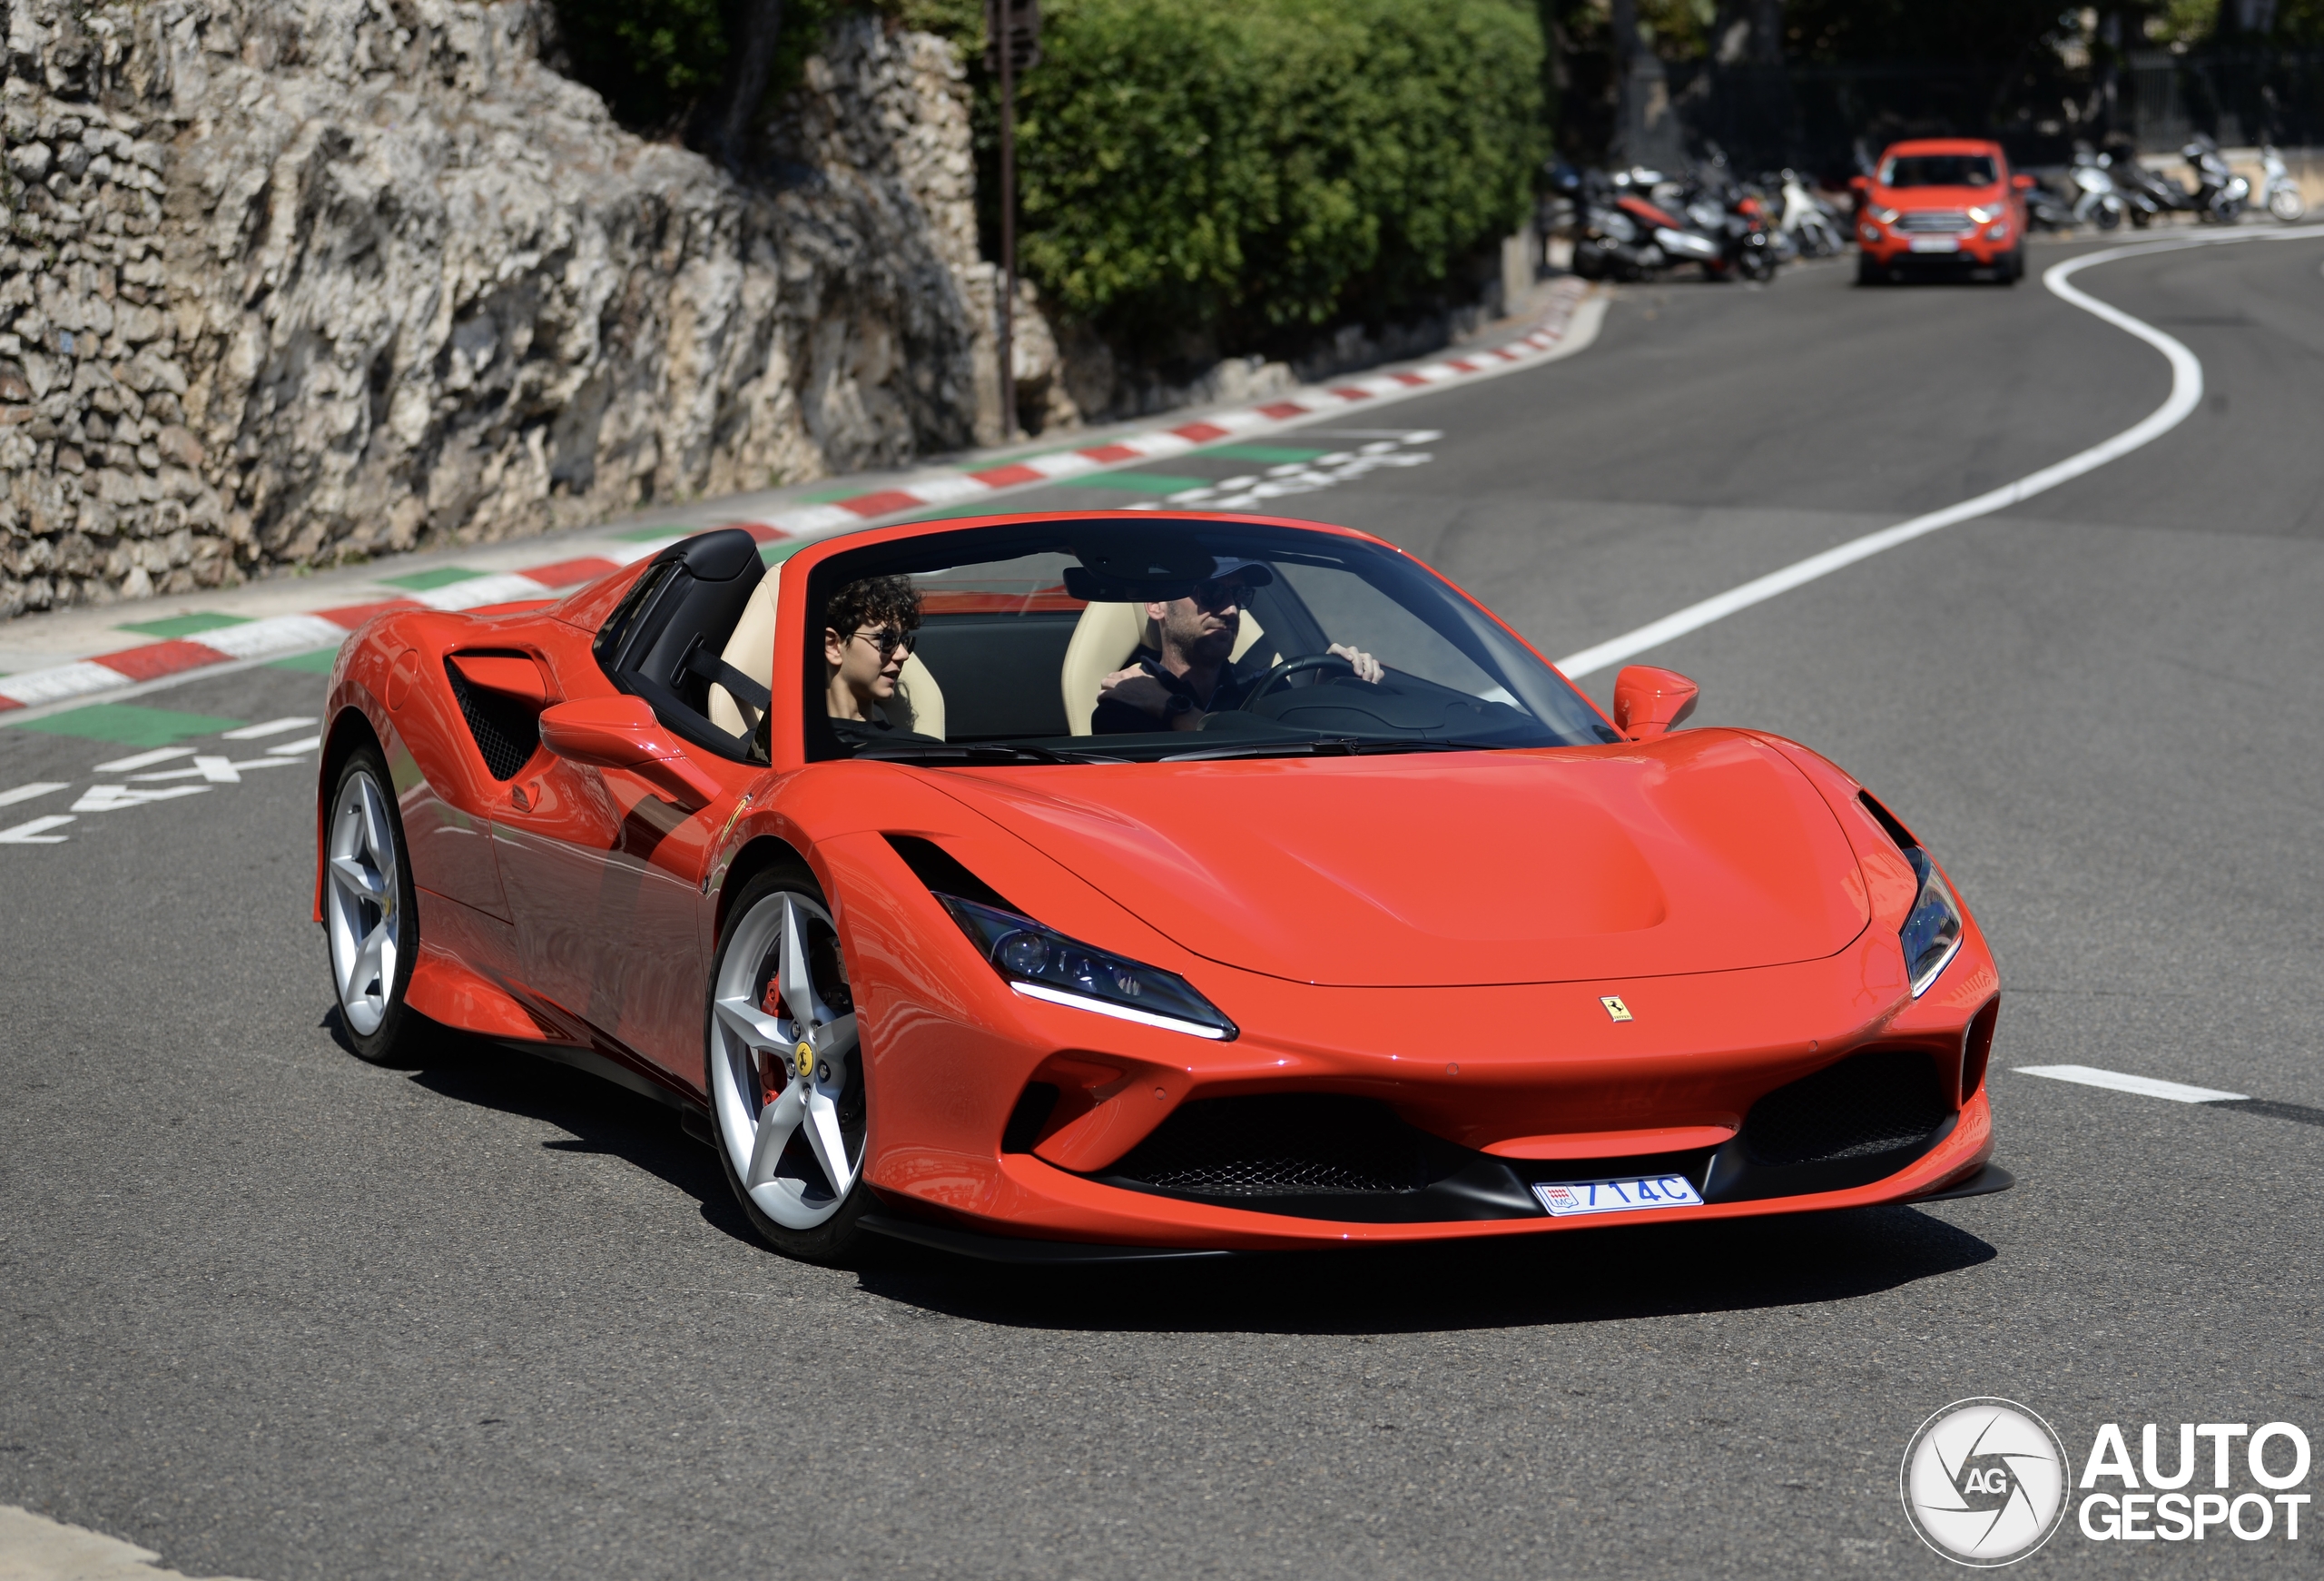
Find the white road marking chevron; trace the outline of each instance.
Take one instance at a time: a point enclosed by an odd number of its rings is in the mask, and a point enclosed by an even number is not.
[[[2202,1103],[2241,1101],[2249,1096],[2243,1093],[2202,1088],[2158,1079],[2106,1071],[2091,1067],[2070,1064],[2014,1068],[2016,1072],[2185,1103]]]

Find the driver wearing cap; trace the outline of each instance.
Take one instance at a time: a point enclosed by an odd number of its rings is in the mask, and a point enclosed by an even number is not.
[[[1196,583],[1190,597],[1146,604],[1145,612],[1160,637],[1160,648],[1141,645],[1128,667],[1105,677],[1091,723],[1093,735],[1197,729],[1207,715],[1241,707],[1258,677],[1237,680],[1226,668],[1252,589],[1273,583],[1273,569],[1260,562],[1222,557],[1211,577]],[[1379,682],[1384,669],[1374,657],[1347,645],[1333,644],[1328,652],[1347,661],[1360,680]]]

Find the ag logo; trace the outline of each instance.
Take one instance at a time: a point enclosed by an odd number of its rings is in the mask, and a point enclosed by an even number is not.
[[[2040,1547],[2056,1530],[2066,1514],[2070,1468],[2062,1443],[2044,1420],[2023,1406],[2000,1398],[1976,1398],[1951,1404],[1924,1422],[1906,1448],[1900,1477],[1903,1503],[1915,1531],[1942,1556],[1975,1568],[2014,1564]]]

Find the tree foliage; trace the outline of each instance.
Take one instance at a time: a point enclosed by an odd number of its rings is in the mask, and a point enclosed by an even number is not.
[[[1386,314],[1441,289],[1462,258],[1521,222],[1545,141],[1541,114],[1542,37],[1535,7],[1520,0],[1052,0],[1045,9],[1042,64],[1020,81],[1018,135],[1023,267],[1057,303],[1147,349],[1163,349],[1193,331],[1253,342],[1349,314]]]

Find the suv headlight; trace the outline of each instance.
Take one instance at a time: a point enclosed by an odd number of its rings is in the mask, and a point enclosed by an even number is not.
[[[1974,223],[1983,224],[1995,218],[2000,211],[1982,206],[1971,206],[1965,212]]]
[[[1944,878],[1923,849],[1914,845],[1903,852],[1919,879],[1919,892],[1900,932],[1913,996],[1916,999],[1926,991],[1959,950],[1965,931],[1962,914]]]
[[[938,892],[935,895],[985,958],[1017,993],[1060,1004],[1212,1040],[1232,1040],[1239,1034],[1235,1024],[1178,975],[1075,942],[1026,917]]]
[[[1872,205],[1867,212],[1876,219],[1884,224],[1894,223],[1900,216],[1901,212],[1896,209],[1876,205]]]

